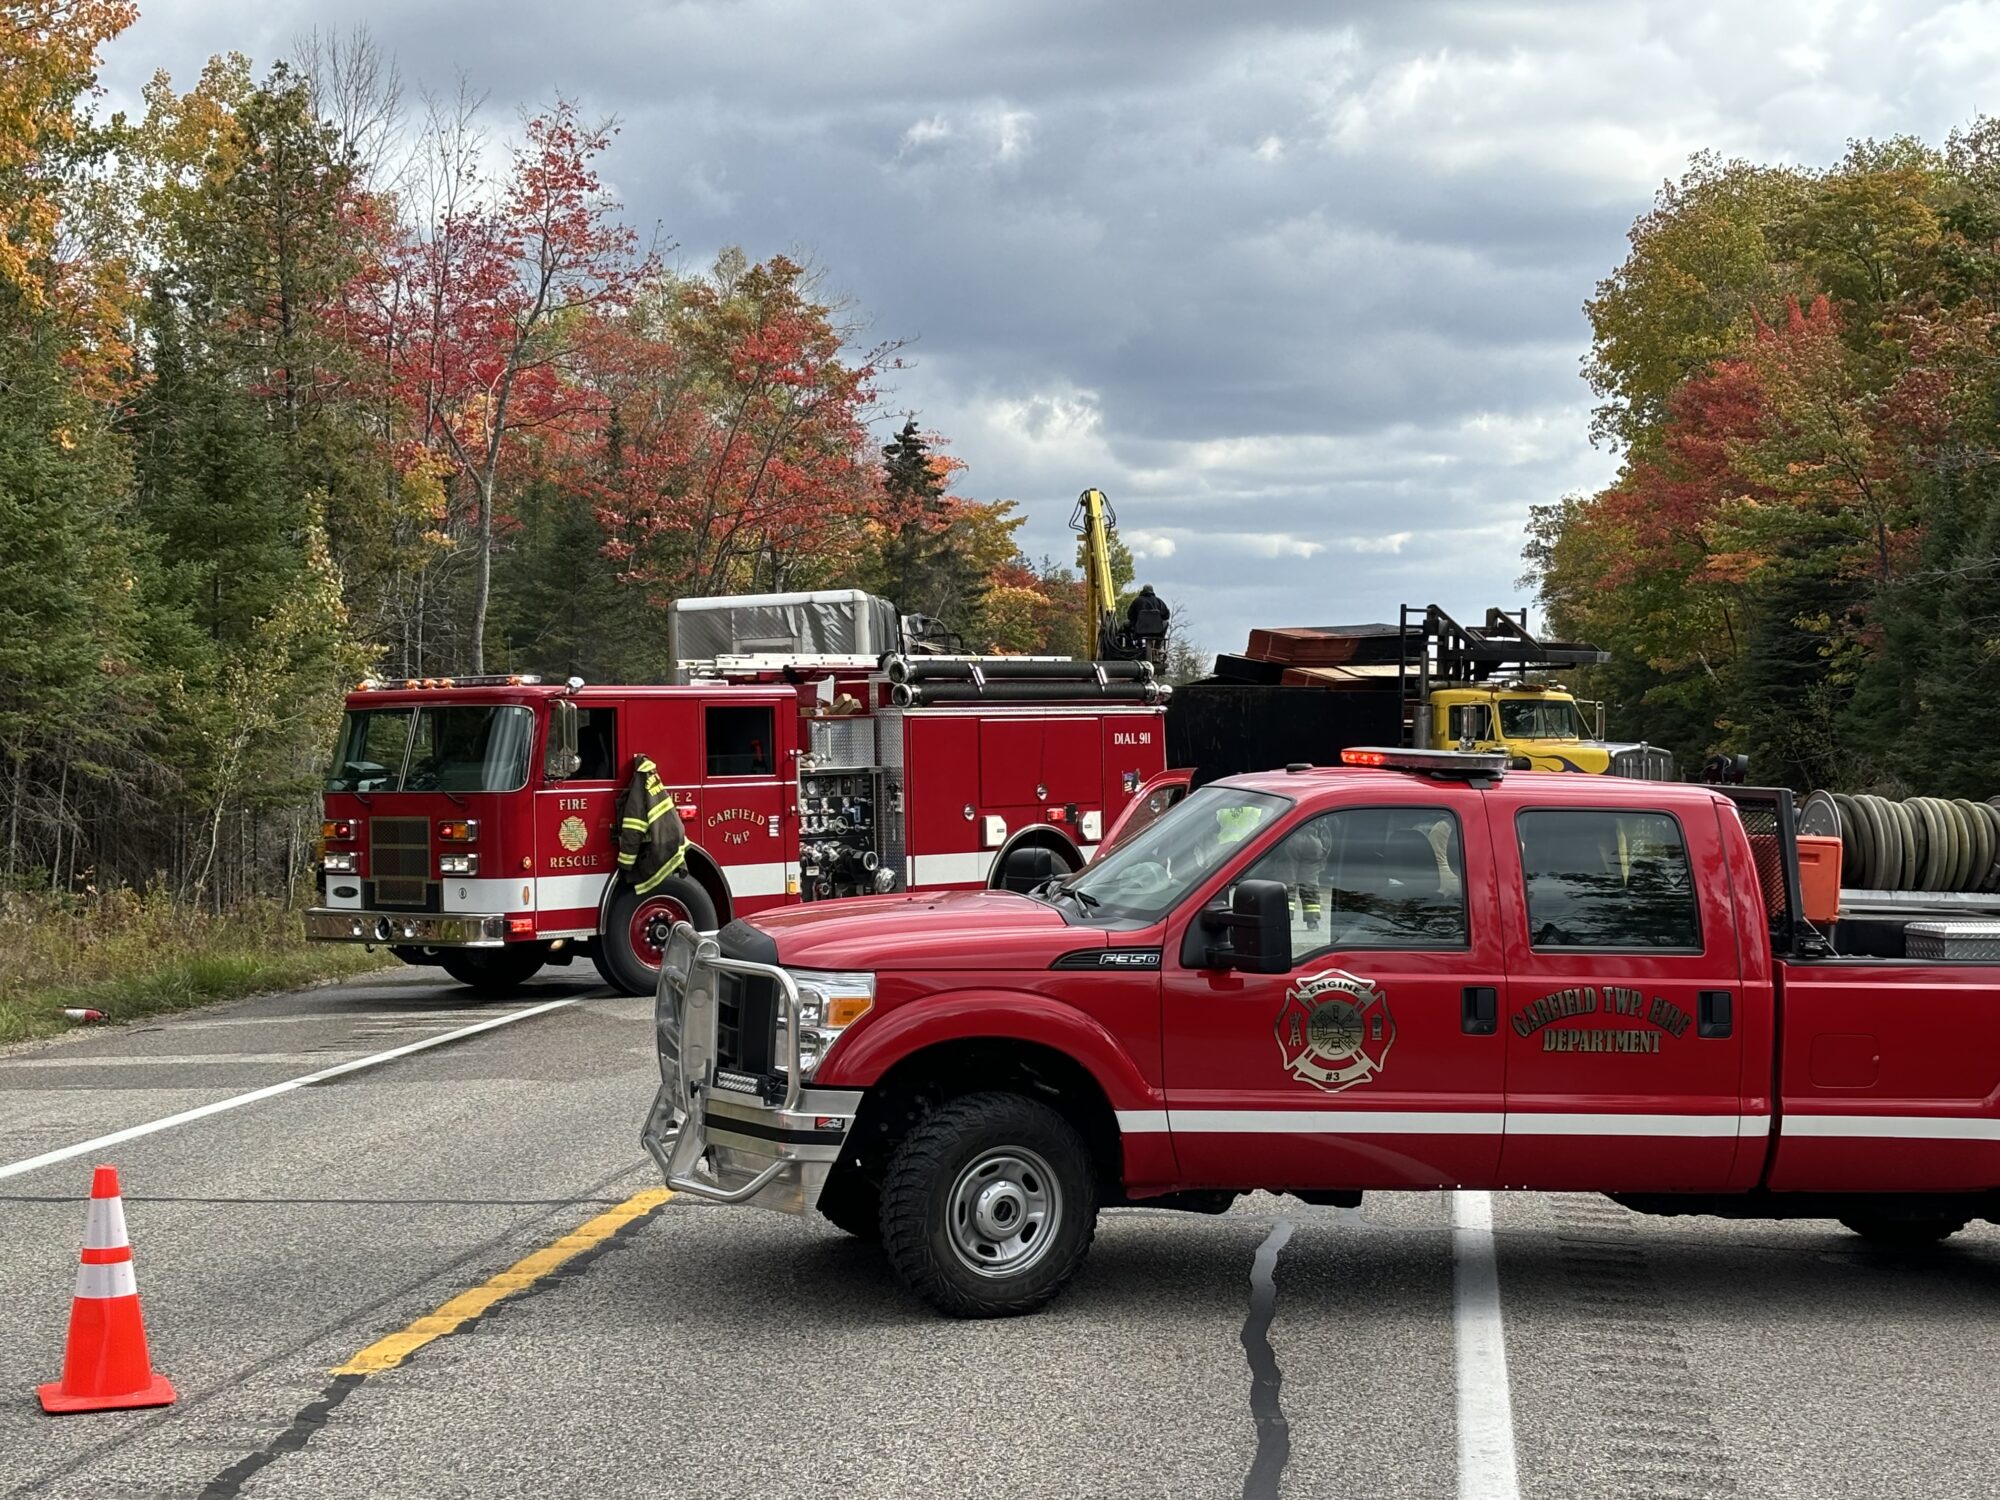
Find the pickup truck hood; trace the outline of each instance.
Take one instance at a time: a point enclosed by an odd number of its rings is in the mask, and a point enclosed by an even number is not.
[[[1070,926],[1053,906],[1015,893],[984,890],[856,899],[796,906],[759,914],[749,921],[776,940],[779,963],[794,968],[854,971],[937,970],[1045,970],[1061,955],[1105,947],[1107,933],[1097,928]]]

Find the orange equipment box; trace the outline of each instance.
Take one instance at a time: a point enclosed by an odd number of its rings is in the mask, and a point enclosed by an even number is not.
[[[1805,919],[1817,925],[1836,921],[1839,909],[1842,859],[1842,841],[1839,837],[1799,835],[1797,840],[1803,913]]]

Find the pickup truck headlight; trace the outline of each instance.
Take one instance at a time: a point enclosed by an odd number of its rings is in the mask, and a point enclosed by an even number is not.
[[[840,1035],[872,1007],[876,978],[871,972],[791,971],[799,993],[801,1079],[809,1081]]]

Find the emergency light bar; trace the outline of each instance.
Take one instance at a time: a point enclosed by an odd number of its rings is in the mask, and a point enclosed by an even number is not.
[[[457,687],[478,687],[542,685],[542,676],[531,674],[484,674],[480,675],[395,679],[366,678],[358,684],[357,690],[446,689]],[[574,686],[581,686],[581,679],[572,679]]]
[[[1340,756],[1342,765],[1411,772],[1439,779],[1471,780],[1500,779],[1508,768],[1509,757],[1504,751],[1466,752],[1450,750],[1355,747],[1341,750]]]

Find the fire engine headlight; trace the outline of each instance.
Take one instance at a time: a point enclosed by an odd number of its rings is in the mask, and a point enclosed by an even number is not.
[[[456,854],[454,855],[442,855],[439,860],[440,874],[448,876],[473,876],[477,874],[479,858],[477,854]]]
[[[876,980],[871,972],[792,971],[799,994],[798,1014],[800,1025],[799,1047],[802,1078],[809,1081],[842,1033],[872,1007]]]
[[[353,874],[356,867],[356,855],[351,852],[327,852],[322,855],[322,867],[325,872],[331,874]]]

